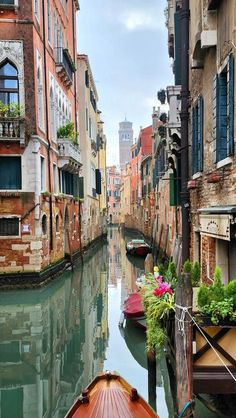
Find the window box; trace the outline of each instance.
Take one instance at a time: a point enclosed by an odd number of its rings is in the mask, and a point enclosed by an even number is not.
[[[207,177],[207,183],[217,183],[221,181],[222,179],[222,174],[220,172],[216,171],[213,172],[208,174]]]
[[[188,190],[192,190],[197,188],[198,186],[198,180],[191,179],[193,180],[189,180],[187,186]]]

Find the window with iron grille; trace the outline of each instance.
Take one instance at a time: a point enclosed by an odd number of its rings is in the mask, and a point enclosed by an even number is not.
[[[13,218],[0,218],[0,236],[19,236],[19,218],[15,217],[11,217]]]

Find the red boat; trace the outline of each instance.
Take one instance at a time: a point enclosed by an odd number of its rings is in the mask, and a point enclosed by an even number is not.
[[[126,251],[128,254],[141,256],[145,256],[149,253],[151,252],[151,247],[142,239],[134,239],[132,240],[126,244]]]
[[[124,379],[114,372],[106,372],[99,375],[94,379],[90,385],[86,388],[67,414],[65,418],[145,418],[157,418],[157,416],[150,406],[146,402],[138,393],[136,389],[131,387]]]

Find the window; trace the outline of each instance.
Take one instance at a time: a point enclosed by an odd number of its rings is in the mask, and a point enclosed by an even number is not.
[[[45,161],[44,157],[41,156],[40,158],[41,174],[41,191],[44,191],[45,189]]]
[[[52,16],[51,9],[50,0],[48,0],[47,3],[47,16],[48,32],[48,40],[51,45],[52,43]]]
[[[19,236],[19,218],[17,217],[13,217],[9,218],[0,218],[0,236]]]
[[[10,62],[6,61],[5,63],[0,66],[0,101],[5,104],[9,105],[9,103],[14,103],[18,104],[19,102],[19,89],[18,72],[15,66],[13,66]]]
[[[55,164],[53,164],[53,173],[54,189],[54,193],[58,193],[58,172],[57,165]]]
[[[73,220],[73,228],[75,232],[76,230],[76,216],[74,213]]]
[[[95,197],[96,197],[96,170],[94,165],[91,165],[91,180],[92,196]]]
[[[42,218],[42,233],[44,236],[47,232],[47,216],[44,214]]]
[[[55,219],[56,229],[56,233],[60,232],[59,231],[59,215],[57,214]]]
[[[61,177],[61,192],[69,195],[78,196],[79,192],[79,179],[78,175],[76,175],[62,170],[60,171]]]
[[[42,72],[42,61],[41,57],[38,52],[37,55],[37,93],[38,117],[38,125],[43,131],[44,129],[44,95],[43,91]]]
[[[193,107],[192,112],[192,174],[194,174],[203,170],[203,99],[201,95],[198,99],[197,104]]]
[[[92,138],[92,122],[90,116],[89,119],[89,138]]]
[[[35,0],[34,5],[34,10],[36,18],[37,18],[38,22],[40,22],[40,0]]]
[[[2,157],[1,155],[0,160],[0,189],[3,190],[21,190],[22,188],[21,162],[21,157]]]
[[[214,162],[218,162],[233,154],[234,150],[234,58],[233,54],[230,54],[228,62],[226,66],[220,74],[216,75],[214,79],[213,100],[213,125],[214,147]]]
[[[88,108],[86,108],[86,131],[88,131],[89,125],[88,120],[89,122],[88,112]]]

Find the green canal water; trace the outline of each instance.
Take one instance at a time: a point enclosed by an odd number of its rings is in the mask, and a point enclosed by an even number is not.
[[[93,379],[96,374],[104,370],[117,370],[148,401],[148,380],[145,350],[145,333],[140,329],[127,325],[123,331],[119,329],[118,324],[124,300],[129,293],[135,290],[135,280],[143,271],[143,260],[126,258],[125,242],[129,237],[125,237],[115,228],[110,228],[106,243],[100,244],[91,250],[86,258],[83,268],[78,266],[74,271],[67,271],[60,278],[41,289],[0,293],[0,418],[62,418],[85,386]],[[174,411],[165,359],[164,355],[157,363],[157,412],[160,418],[174,418]],[[219,416],[211,413],[198,403],[196,416],[200,418],[209,418]]]

